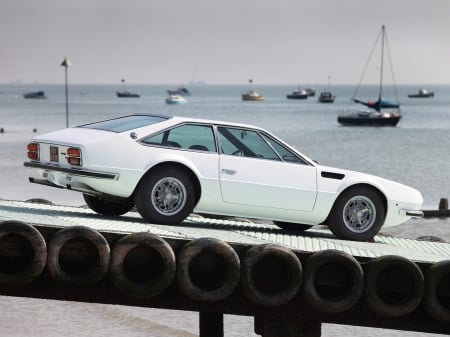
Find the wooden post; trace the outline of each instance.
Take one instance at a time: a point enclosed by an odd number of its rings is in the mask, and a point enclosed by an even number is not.
[[[224,337],[223,314],[221,313],[217,313],[199,312],[199,328],[200,332],[199,337]]]

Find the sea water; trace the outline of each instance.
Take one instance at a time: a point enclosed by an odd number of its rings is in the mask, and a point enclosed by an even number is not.
[[[187,105],[165,105],[166,90],[175,86],[155,85],[134,86],[128,89],[141,93],[141,98],[116,98],[115,91],[122,89],[112,85],[69,85],[68,115],[66,115],[65,85],[0,85],[0,162],[0,198],[19,200],[43,198],[55,203],[79,206],[84,204],[80,193],[31,184],[27,180],[33,171],[22,166],[26,156],[26,144],[33,136],[71,126],[78,125],[138,112],[150,112],[248,123],[260,126],[274,133],[311,158],[324,165],[356,170],[377,175],[409,185],[421,191],[424,197],[424,208],[436,208],[440,198],[450,196],[450,86],[434,86],[426,88],[435,92],[435,98],[407,98],[408,93],[416,92],[421,86],[399,86],[398,93],[403,116],[397,127],[342,127],[337,122],[337,115],[345,110],[356,110],[361,108],[350,101],[356,86],[341,85],[330,88],[337,97],[334,104],[321,104],[317,102],[318,94],[327,87],[316,85],[316,96],[303,100],[286,100],[286,94],[298,88],[287,85],[261,85],[253,88],[266,97],[265,102],[242,102],[240,94],[249,90],[249,86],[227,85],[201,85],[189,87],[192,96],[187,97]],[[20,337],[24,336],[47,337],[66,335],[79,337],[102,336],[116,337],[123,336],[198,336],[198,313],[151,309],[6,297],[0,297],[0,336]],[[354,334],[361,336],[424,336],[418,333],[331,325],[323,325],[323,336],[330,336]],[[254,336],[252,318],[225,315],[225,336]],[[359,92],[359,98],[377,100],[378,86],[363,86]],[[35,90],[45,90],[48,99],[23,99],[23,93]]]

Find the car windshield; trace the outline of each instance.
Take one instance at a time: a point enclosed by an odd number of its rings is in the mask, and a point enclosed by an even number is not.
[[[167,116],[149,115],[132,115],[109,120],[94,123],[78,126],[82,128],[87,128],[103,130],[108,131],[115,132],[119,133],[150,125],[164,121],[171,118]]]

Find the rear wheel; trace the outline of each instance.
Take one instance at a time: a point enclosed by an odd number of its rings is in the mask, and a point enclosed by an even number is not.
[[[377,234],[384,222],[386,212],[380,195],[374,190],[370,188],[361,186],[350,189],[342,193],[335,203],[327,221],[330,229],[337,238],[358,241],[366,241],[372,238]]]
[[[126,213],[131,210],[134,206],[134,202],[129,200],[120,201],[107,199],[96,196],[85,194],[82,195],[86,203],[89,208],[97,213],[105,215],[116,216],[122,215]]]
[[[314,226],[310,225],[297,223],[292,223],[277,221],[273,221],[275,225],[276,225],[281,228],[286,230],[299,231],[305,231]]]
[[[136,208],[141,215],[146,221],[167,225],[180,223],[192,212],[196,201],[194,184],[188,174],[181,170],[173,167],[167,168],[160,168],[146,175],[141,181],[136,191],[135,198]]]

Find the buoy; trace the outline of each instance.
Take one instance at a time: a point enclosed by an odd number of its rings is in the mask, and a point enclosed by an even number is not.
[[[175,276],[176,268],[176,262],[175,255],[170,245],[164,240],[156,235],[145,232],[126,235],[113,246],[110,272],[112,280],[116,287],[125,294],[131,297],[138,298],[151,298],[160,294],[170,286]]]
[[[5,221],[0,223],[0,284],[24,284],[32,282],[41,275],[45,267],[47,258],[47,249],[45,240],[39,231],[30,225],[19,221]]]
[[[381,315],[391,317],[398,317],[406,315],[415,310],[422,300],[424,292],[424,277],[419,267],[413,262],[401,256],[386,255],[374,259],[369,262],[367,266],[365,296],[367,304],[374,312]]]
[[[302,281],[302,266],[300,261],[296,255],[290,250],[285,247],[278,245],[269,243],[252,247],[247,252],[242,263],[242,275],[241,282],[245,296],[255,303],[265,306],[277,306],[287,303],[296,296],[300,288]]]
[[[182,247],[177,255],[177,282],[182,292],[191,299],[199,301],[214,302],[222,300],[231,295],[238,285],[240,278],[240,261],[238,255],[230,245],[218,239],[212,238],[200,238],[189,242]]]
[[[100,282],[106,275],[109,269],[110,255],[110,248],[106,239],[98,232],[91,228],[83,226],[74,226],[62,229],[55,233],[50,239],[48,246],[48,253],[47,268],[50,275],[54,280],[69,284],[75,286],[83,287],[92,286]]]
[[[306,300],[315,308],[320,311],[330,313],[340,313],[348,310],[354,306],[359,300],[362,294],[364,285],[364,280],[362,267],[354,257],[344,252],[335,250],[323,250],[315,253],[308,257],[304,265],[304,285],[303,290]]]

